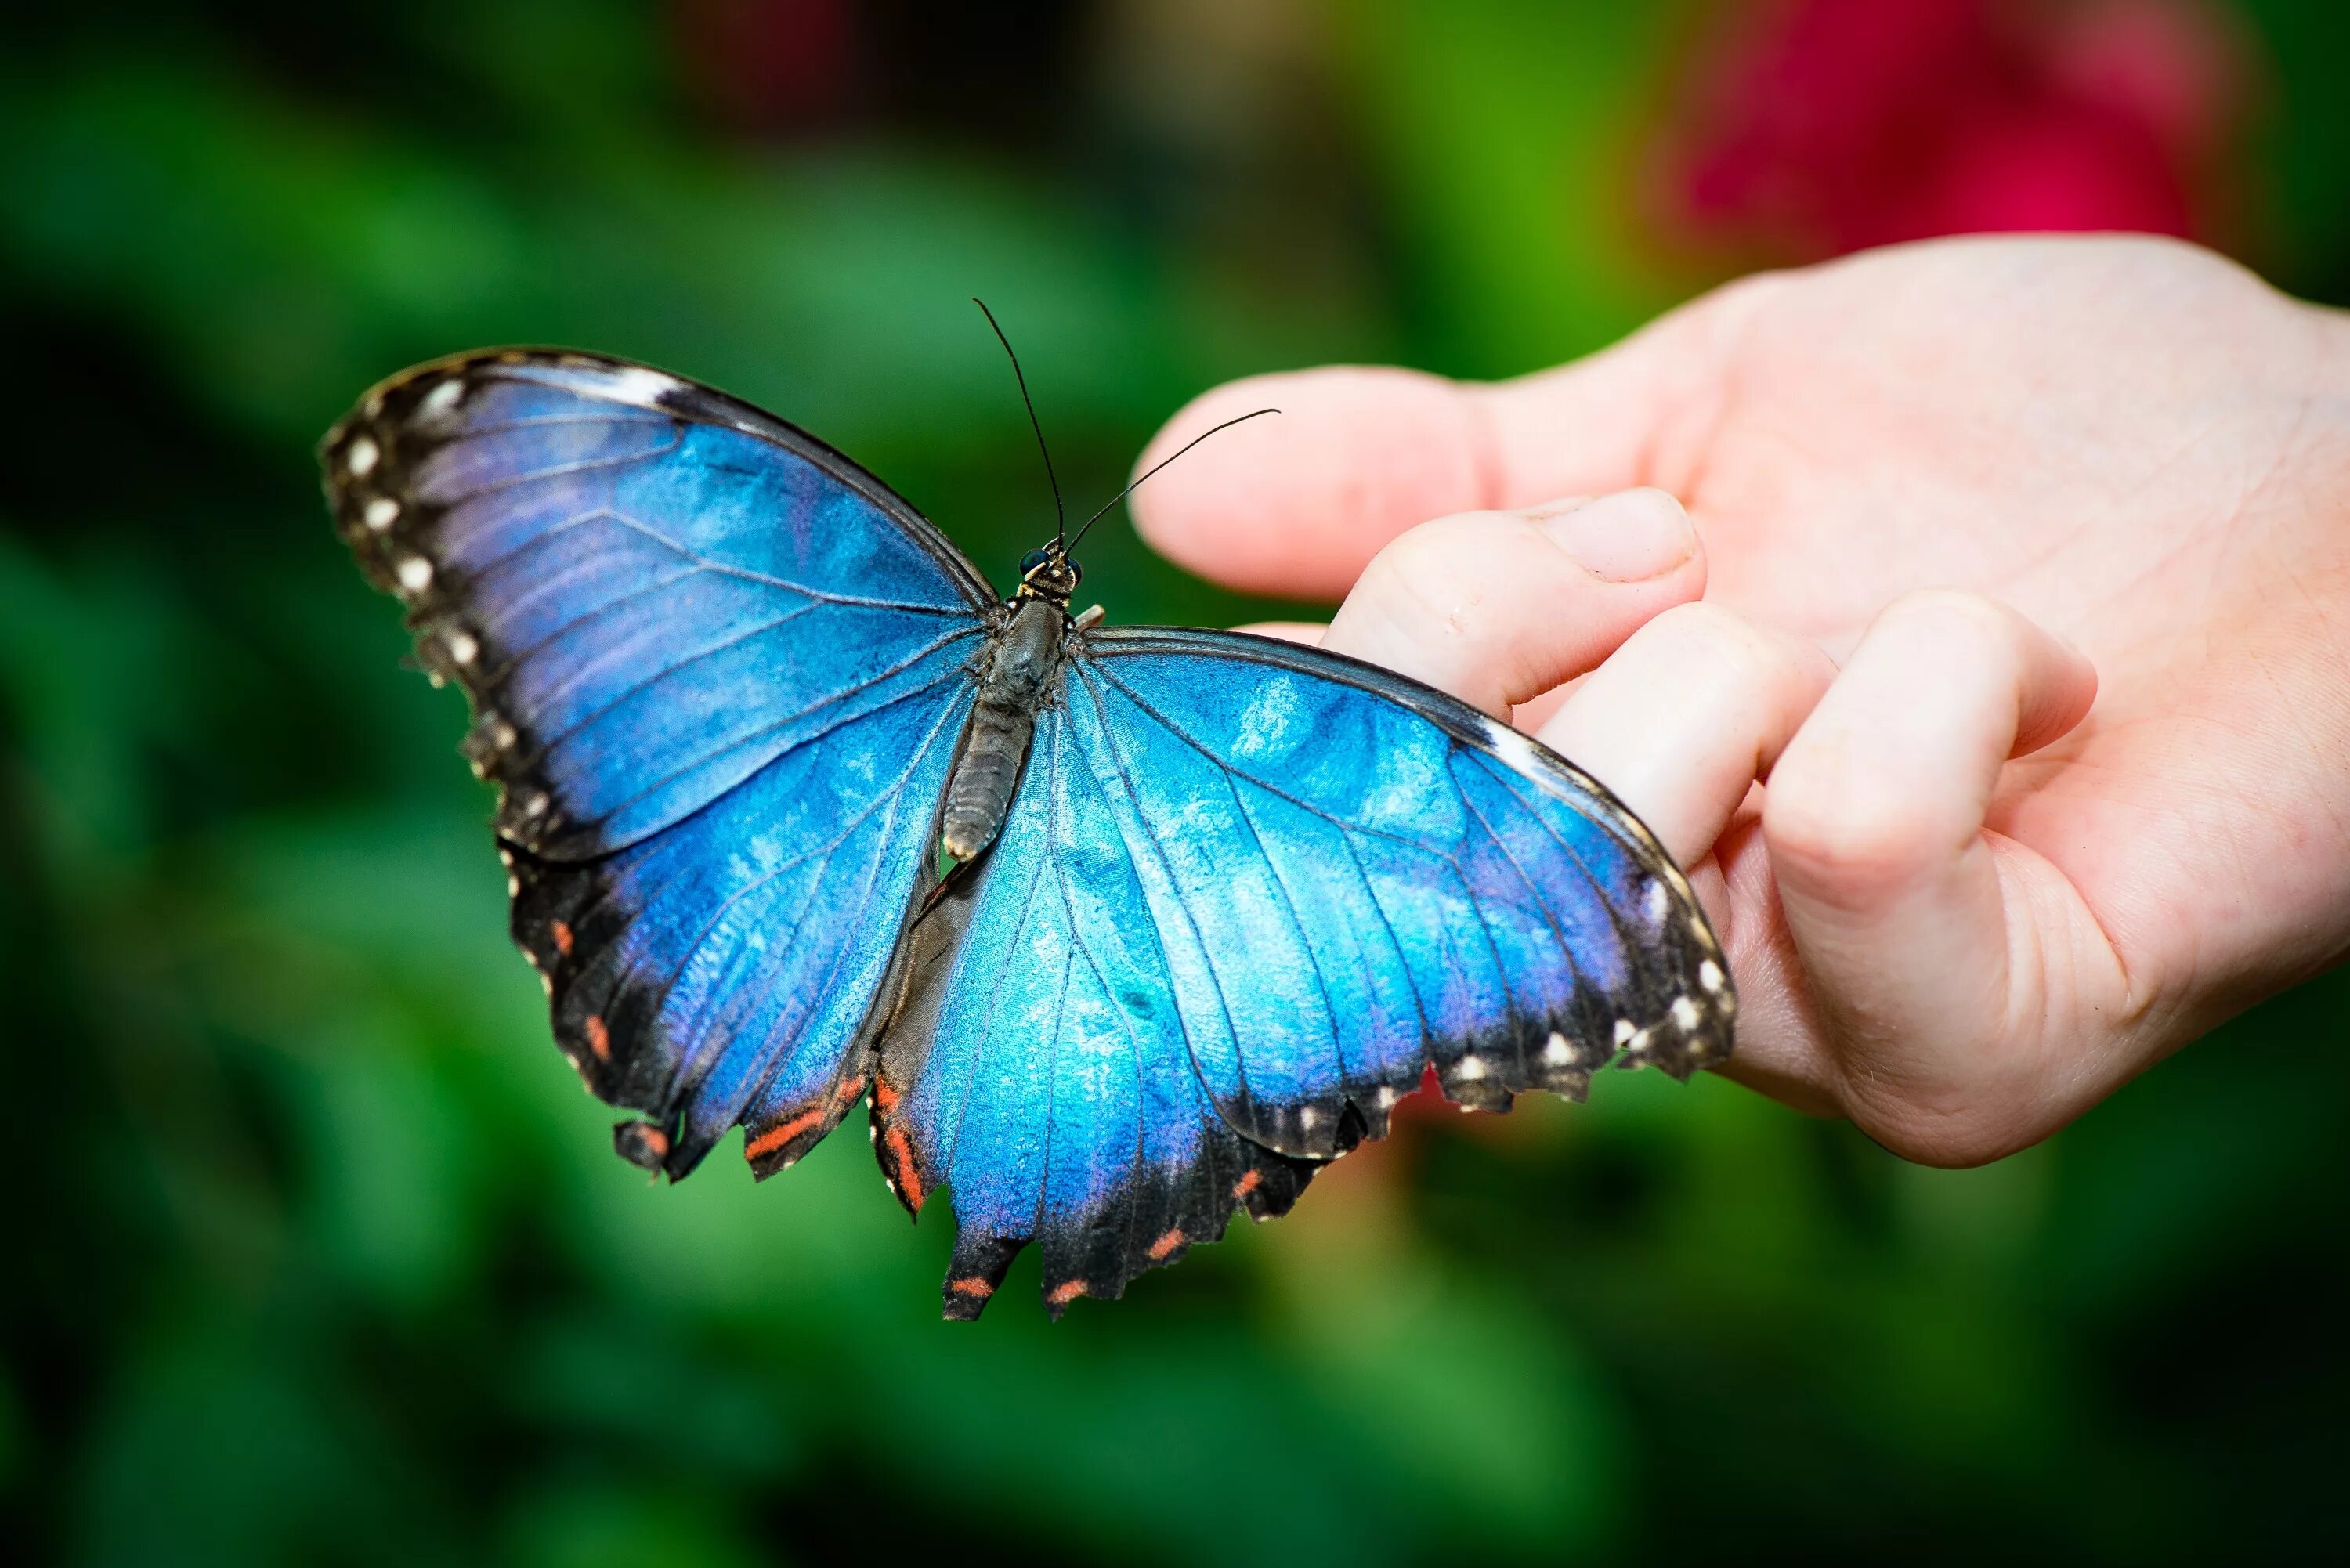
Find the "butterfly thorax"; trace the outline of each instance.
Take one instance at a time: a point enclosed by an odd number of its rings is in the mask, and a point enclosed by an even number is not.
[[[993,644],[973,711],[952,767],[941,822],[941,850],[959,864],[975,858],[994,838],[1009,808],[1034,730],[1037,708],[1058,674],[1067,618],[1064,603],[1041,595],[1022,597]]]

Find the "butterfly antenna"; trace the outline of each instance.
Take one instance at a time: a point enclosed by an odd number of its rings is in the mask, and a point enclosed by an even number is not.
[[[983,300],[973,296],[972,302],[980,307],[1011,359],[1019,389],[1037,439],[1055,502],[1056,516],[1056,547],[1066,535],[1066,514],[1055,474],[1035,408],[1025,385],[1024,374],[1008,338]]]
[[[1281,413],[1277,408],[1264,408],[1222,421],[1198,435],[1131,482],[1094,514],[1080,527],[1076,537],[1067,542],[1065,550],[1073,550],[1095,523],[1146,481],[1215,433],[1262,415]]]

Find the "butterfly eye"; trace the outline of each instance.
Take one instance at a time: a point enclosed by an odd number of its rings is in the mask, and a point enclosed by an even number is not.
[[[1041,548],[1029,551],[1022,559],[1020,566],[1021,574],[1024,578],[1051,559],[1050,551]]]

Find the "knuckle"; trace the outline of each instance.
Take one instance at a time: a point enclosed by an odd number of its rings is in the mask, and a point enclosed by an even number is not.
[[[1422,523],[1395,538],[1375,556],[1357,582],[1357,594],[1367,595],[1396,619],[1442,626],[1455,632],[1469,630],[1476,618],[1471,613],[1482,598],[1474,569],[1482,556],[1476,545],[1491,521],[1486,514],[1461,514]]]
[[[1909,591],[1892,602],[1878,617],[1878,627],[1924,634],[1944,640],[1961,641],[1981,648],[2012,649],[2018,640],[2019,618],[2010,608],[1985,596],[1960,589],[1933,588]]]
[[[1669,607],[1653,618],[1646,634],[1659,639],[1669,638],[1696,646],[1726,677],[1749,682],[1778,673],[1787,663],[1786,650],[1775,638],[1743,616],[1703,599]]]
[[[1701,599],[1667,608],[1657,616],[1635,636],[1651,643],[1672,643],[1683,650],[1683,660],[1707,670],[1709,681],[1741,694],[1742,713],[1758,725],[1770,723],[1774,713],[1799,720],[1834,672],[1826,656],[1814,646],[1711,602]]]
[[[1846,754],[1834,743],[1816,743],[1792,751],[1772,773],[1765,792],[1762,826],[1773,866],[1782,875],[1794,874],[1805,892],[1838,902],[1865,904],[1908,882],[1945,851],[1948,836],[1933,810],[1914,791]]]

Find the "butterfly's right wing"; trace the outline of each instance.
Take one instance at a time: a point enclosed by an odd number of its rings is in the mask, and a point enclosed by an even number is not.
[[[1729,1054],[1735,1002],[1722,953],[1681,872],[1624,805],[1562,758],[1440,691],[1322,650],[1231,633],[1140,628],[1081,633],[1038,724],[1021,785],[993,847],[912,930],[902,990],[882,1035],[874,1102],[883,1170],[910,1208],[949,1188],[959,1231],[944,1302],[951,1316],[975,1314],[1023,1245],[1039,1246],[1047,1306],[1118,1294],[1135,1275],[1220,1234],[1236,1204],[1263,1219],[1284,1210],[1320,1165],[1387,1131],[1390,1108],[1431,1072],[1454,1101],[1500,1110],[1527,1088],[1581,1096],[1594,1069],[1618,1057],[1684,1076]]]
[[[380,386],[328,435],[322,454],[337,522],[369,577],[402,599],[426,669],[463,685],[476,710],[465,753],[501,790],[496,828],[514,877],[515,938],[548,979],[557,1040],[597,1095],[653,1118],[621,1129],[624,1153],[683,1175],[737,1119],[751,1125],[754,1162],[771,1169],[827,1131],[862,1084],[848,1051],[906,918],[996,598],[981,576],[926,520],[839,454],[745,403],[643,366],[553,350],[506,350],[423,365]]]

